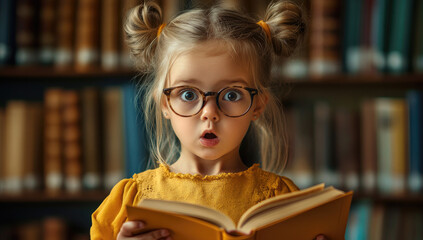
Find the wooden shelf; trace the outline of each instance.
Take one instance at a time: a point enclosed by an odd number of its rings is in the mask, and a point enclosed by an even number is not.
[[[104,199],[109,193],[105,191],[95,190],[97,191],[86,191],[74,193],[62,192],[57,192],[53,193],[41,191],[27,192],[18,193],[14,194],[10,193],[6,193],[0,194],[0,203],[34,203],[38,202],[42,203],[55,202],[100,202],[104,200]]]
[[[9,67],[4,67],[0,68],[0,78],[4,79],[5,78],[71,78],[104,77],[132,77],[137,75],[136,71],[132,69],[124,69],[120,68],[114,69],[109,70],[101,68],[92,68],[84,70],[78,70],[74,68],[59,68],[44,66],[27,66],[23,67],[17,66],[13,66]]]
[[[396,194],[374,193],[368,193],[356,192],[358,193],[354,193],[353,198],[355,200],[370,200],[373,202],[377,203],[396,204],[416,204],[423,205],[423,194],[421,193],[402,193]]]

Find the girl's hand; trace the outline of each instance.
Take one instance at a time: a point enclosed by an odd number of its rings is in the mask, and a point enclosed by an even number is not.
[[[324,235],[320,234],[318,235],[313,239],[316,240],[328,240]]]
[[[154,240],[158,239],[163,240],[171,240],[170,233],[167,229],[160,229],[136,235],[133,235],[133,231],[134,232],[141,230],[145,228],[145,223],[144,223],[140,221],[126,221],[122,226],[117,236],[117,240]]]

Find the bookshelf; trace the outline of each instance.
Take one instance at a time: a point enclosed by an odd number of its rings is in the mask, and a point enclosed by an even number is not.
[[[409,91],[423,91],[423,70],[413,63],[413,58],[422,56],[421,35],[421,21],[416,21],[411,32],[415,38],[403,39],[402,41],[413,41],[409,54],[410,62],[405,70],[380,69],[368,60],[364,61],[371,66],[370,70],[354,61],[354,55],[346,50],[359,46],[369,46],[370,30],[366,26],[361,34],[357,22],[347,28],[343,25],[351,24],[351,19],[347,19],[348,3],[365,1],[343,0],[339,8],[344,8],[342,16],[332,15],[340,20],[334,31],[339,34],[330,49],[337,49],[336,54],[329,53],[332,59],[324,59],[325,53],[317,51],[311,57],[310,48],[320,48],[324,50],[326,46],[311,45],[314,36],[307,36],[304,45],[292,59],[303,61],[309,64],[314,61],[327,60],[336,62],[335,72],[309,72],[298,77],[276,74],[272,87],[277,91],[284,106],[287,111],[304,103],[313,110],[316,102],[328,103],[329,109],[344,108],[354,109],[360,115],[360,104],[366,99],[388,98],[405,99]],[[0,60],[0,109],[4,109],[9,101],[14,100],[44,103],[45,91],[54,88],[79,91],[92,87],[99,90],[102,95],[105,88],[119,88],[133,82],[138,73],[124,64],[121,55],[122,65],[103,65],[101,59],[94,60],[86,65],[77,62],[76,58],[69,62],[30,63],[22,62],[18,64],[13,63],[13,59]],[[8,193],[0,192],[0,235],[9,233],[23,224],[51,217],[56,217],[66,221],[69,228],[74,229],[86,237],[90,224],[90,215],[107,195],[109,190],[100,189],[94,190],[82,190],[71,194],[63,189],[52,195],[45,190],[45,186],[41,186],[38,191],[22,191],[18,193]],[[375,190],[368,192],[359,187],[355,192],[353,202],[359,206],[364,201],[369,212],[381,205],[386,213],[385,218],[389,218],[392,209],[411,210],[417,213],[415,217],[417,224],[422,221],[423,191],[413,192],[406,190],[399,193],[388,193]],[[100,45],[108,46],[107,51],[112,52],[116,50],[124,56],[129,55],[121,40],[117,42],[101,43],[87,40],[74,44],[93,46],[101,53]],[[176,14],[180,8],[192,7],[202,1],[179,1],[179,7],[176,1],[163,0],[159,3],[167,7],[164,14],[167,18]],[[304,6],[311,21],[322,16],[310,9],[311,3],[316,4],[319,0],[295,0]],[[245,6],[251,9],[263,11],[269,1],[250,1]],[[314,124],[307,121],[305,127],[313,131],[310,138],[301,138],[310,144],[309,148],[314,149]],[[308,158],[309,169],[305,171],[308,179],[314,172],[314,152],[310,152]],[[401,45],[401,40],[395,39],[389,48],[394,48],[400,51],[408,51]],[[225,0],[228,5],[236,5],[242,1]],[[41,2],[49,1],[25,1],[40,7]],[[41,32],[31,32],[36,40],[41,37]],[[0,28],[0,36],[4,36],[4,30],[11,31],[9,27]],[[285,69],[290,61],[279,64],[278,68]],[[25,0],[18,1],[8,0],[1,3],[12,2],[17,4]],[[373,0],[374,8],[383,1]],[[202,4],[210,6],[213,0],[207,0]],[[297,184],[302,184],[302,180],[292,177]],[[351,214],[356,218],[360,218],[358,211]],[[41,48],[43,44],[35,43],[34,48]],[[390,33],[377,33],[386,35],[386,39],[391,38]],[[363,24],[370,19],[363,16]],[[300,168],[298,176],[305,176]],[[416,9],[421,9],[422,4],[416,4]],[[64,41],[62,46],[67,47],[69,42]],[[133,0],[126,0],[127,4],[133,4]],[[345,36],[350,36],[350,41],[345,40]],[[381,43],[380,36],[375,43]],[[114,32],[117,36],[121,37],[119,32]],[[61,1],[66,4],[73,1]],[[70,33],[62,29],[65,35]],[[109,34],[113,35],[113,31],[109,30]],[[362,159],[358,154],[358,162]],[[73,25],[73,30],[79,28]],[[332,149],[336,144],[332,142]],[[359,148],[356,152],[362,152]],[[364,39],[359,41],[360,36]],[[102,25],[100,19],[98,24]]]

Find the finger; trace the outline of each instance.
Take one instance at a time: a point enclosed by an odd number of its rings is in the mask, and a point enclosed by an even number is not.
[[[145,227],[145,225],[143,222],[139,221],[128,221],[123,224],[120,231],[120,234],[125,237],[130,237],[132,236],[134,231],[141,229]]]
[[[153,231],[152,231],[148,233],[144,234],[143,235],[143,236],[147,236],[147,235],[151,238],[144,238],[147,240],[147,239],[150,240],[150,239],[153,240],[169,237],[170,235],[170,234],[169,230],[165,229],[161,229]],[[142,239],[144,239],[143,237]]]
[[[317,236],[316,235],[315,240],[327,240],[327,238],[323,235],[321,234]]]

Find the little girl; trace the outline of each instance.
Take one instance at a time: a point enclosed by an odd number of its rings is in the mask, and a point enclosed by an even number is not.
[[[138,235],[131,234],[145,227],[149,223],[126,221],[125,205],[136,205],[140,200],[148,198],[181,201],[209,206],[226,214],[237,222],[244,211],[256,203],[276,195],[299,190],[290,179],[269,172],[281,172],[287,157],[287,147],[282,115],[277,99],[270,88],[270,71],[274,55],[289,56],[293,51],[305,29],[300,8],[290,2],[278,2],[269,6],[265,18],[259,22],[233,10],[223,9],[217,6],[206,10],[194,9],[179,15],[166,25],[162,21],[161,8],[155,2],[147,1],[131,11],[125,27],[127,41],[141,73],[151,77],[145,81],[143,96],[146,123],[151,136],[151,152],[154,160],[159,161],[159,167],[134,175],[132,179],[125,179],[119,182],[92,216],[91,239],[172,239],[168,229],[160,229]]]

